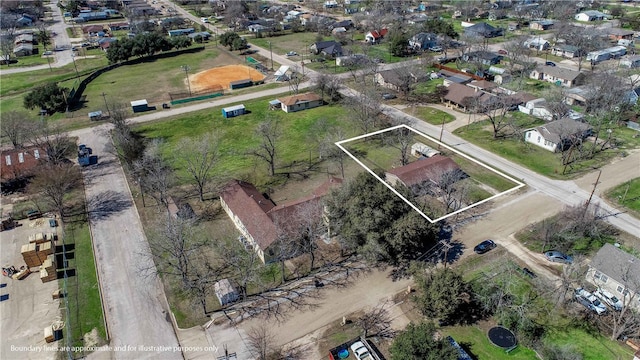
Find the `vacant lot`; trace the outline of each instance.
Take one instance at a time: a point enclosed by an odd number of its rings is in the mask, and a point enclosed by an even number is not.
[[[606,193],[607,198],[613,203],[624,207],[630,210],[636,217],[640,217],[640,178],[637,178],[624,183],[612,189]]]
[[[317,33],[307,32],[301,32],[299,33],[293,33],[265,38],[260,38],[246,37],[249,42],[265,49],[271,48],[272,51],[277,54],[284,55],[290,51],[294,51],[300,54],[309,54],[309,47],[317,41]],[[333,38],[325,37],[322,40],[328,40]],[[269,43],[271,43],[271,47],[270,47]]]

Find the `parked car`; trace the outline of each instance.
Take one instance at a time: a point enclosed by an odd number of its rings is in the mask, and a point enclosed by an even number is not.
[[[617,298],[617,297],[605,290],[598,288],[594,293],[595,296],[608,305],[613,309],[617,311],[621,311],[624,305],[622,301]]]
[[[432,46],[434,47],[430,47],[429,50],[433,52],[441,52],[443,51],[442,47],[438,46]]]
[[[573,261],[572,257],[563,253],[562,252],[553,250],[554,251],[548,251],[544,253],[545,258],[549,261],[554,262],[569,264]]]
[[[507,51],[503,49],[499,49],[498,52],[498,54],[503,55],[507,55],[508,53]]]
[[[298,53],[294,51],[290,51],[285,55],[288,56],[297,56],[298,54]]]
[[[474,247],[474,252],[478,254],[483,254],[493,249],[497,246],[493,240],[488,239],[482,242]]]
[[[382,96],[383,99],[388,100],[396,98],[396,95],[395,95],[391,93],[383,93]]]
[[[53,228],[57,227],[57,221],[54,219],[49,219],[49,226]]]
[[[546,61],[545,64],[545,65],[553,67],[557,66],[556,65],[555,63],[550,61]]]
[[[606,309],[605,305],[600,302],[597,297],[589,292],[582,288],[577,288],[575,291],[575,296],[579,303],[580,303],[584,306],[590,310],[595,312],[599,315],[605,313],[607,309]]]
[[[352,354],[353,353],[357,360],[369,360],[373,359],[368,349],[361,341],[358,341],[351,345]]]

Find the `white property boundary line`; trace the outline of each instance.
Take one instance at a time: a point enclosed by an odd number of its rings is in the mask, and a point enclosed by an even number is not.
[[[431,223],[435,223],[454,215],[479,205],[500,196],[507,194],[523,187],[525,184],[459,151],[439,141],[404,124],[366,134],[358,136],[348,139],[339,141],[334,144],[355,161],[410,206]],[[372,136],[386,132],[395,130],[400,128],[405,128],[412,131],[420,136],[424,137],[440,146],[442,146],[455,153],[517,184],[517,186],[465,207],[449,214],[443,216],[436,219],[432,219],[421,211],[420,209],[408,200],[389,184],[347,150],[342,144]]]

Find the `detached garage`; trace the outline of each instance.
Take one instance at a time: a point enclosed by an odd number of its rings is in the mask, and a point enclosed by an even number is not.
[[[245,106],[243,104],[239,104],[231,107],[223,108],[222,110],[222,114],[224,118],[229,118],[239,116],[245,114],[246,112]]]

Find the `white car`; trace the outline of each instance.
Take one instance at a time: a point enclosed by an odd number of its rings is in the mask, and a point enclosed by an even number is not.
[[[599,289],[594,292],[594,295],[600,299],[602,301],[610,306],[615,310],[617,311],[621,311],[623,307],[623,304],[621,300],[620,300],[612,294],[603,289]]]
[[[587,291],[582,288],[577,288],[575,291],[575,296],[578,301],[584,306],[600,315],[606,312],[607,310],[606,306],[600,302],[596,296]]]
[[[209,19],[206,17],[202,17],[201,19],[202,23],[209,23]]]
[[[373,359],[368,349],[361,341],[358,341],[351,345],[351,349],[353,353],[357,360],[369,360]]]

